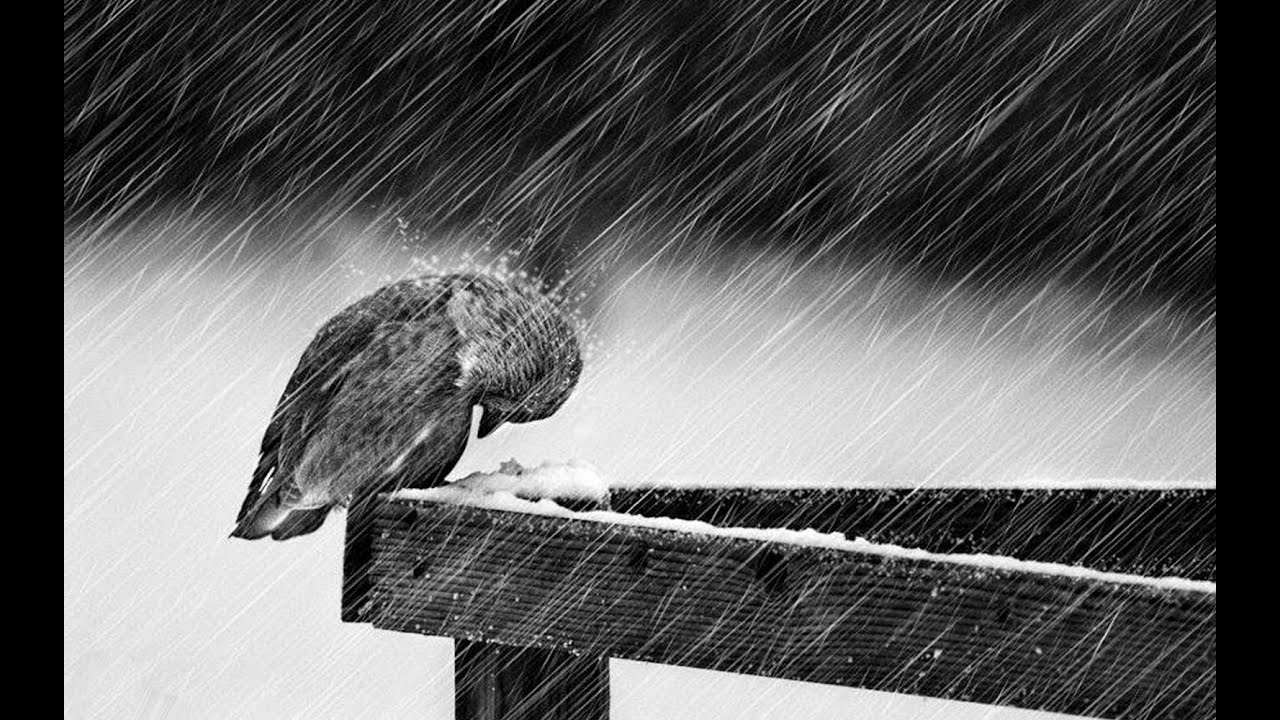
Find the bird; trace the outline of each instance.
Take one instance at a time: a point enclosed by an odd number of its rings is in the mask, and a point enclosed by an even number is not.
[[[392,283],[351,304],[321,326],[290,377],[261,441],[259,459],[230,537],[284,540],[317,531],[331,511],[400,487],[431,487],[443,484],[468,445],[474,407],[481,407],[477,438],[484,438],[505,423],[527,423],[551,417],[571,395],[583,368],[576,328],[558,305],[531,283],[474,272],[423,276]]]

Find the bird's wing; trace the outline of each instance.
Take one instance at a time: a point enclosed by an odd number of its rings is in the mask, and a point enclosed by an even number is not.
[[[465,342],[448,316],[438,315],[411,322],[385,324],[379,328],[375,339],[359,357],[330,412],[324,439],[335,459],[328,466],[345,493],[403,483],[422,474],[442,477],[452,468],[465,446],[470,427],[471,393],[460,384],[462,372],[459,356]],[[323,457],[316,461],[321,468],[327,465]]]
[[[276,451],[278,462],[273,475],[259,494],[248,500],[234,535],[252,538],[270,533],[277,540],[315,530],[332,505],[343,503],[356,492],[362,499],[379,490],[406,483],[400,479],[425,474],[441,478],[453,467],[466,444],[470,426],[470,395],[458,385],[461,337],[447,316],[436,315],[411,322],[385,322],[377,326],[365,348],[317,387],[306,403],[295,403],[285,417]]]
[[[282,398],[264,436],[259,459],[237,518],[237,523],[242,524],[261,511],[264,503],[276,506],[292,504],[300,498],[293,476],[293,471],[307,444],[324,427],[330,409],[350,375],[352,364],[348,361],[335,369],[300,383],[293,394],[286,393]],[[301,364],[294,377],[305,371]]]
[[[304,352],[279,401],[261,442],[259,458],[236,521],[242,522],[256,503],[292,474],[293,467],[307,443],[322,426],[354,363],[374,339],[379,327],[388,322],[410,319],[433,312],[438,304],[447,299],[448,285],[435,279],[405,281],[387,286],[349,306],[322,326]],[[269,482],[270,486],[265,493],[262,487]]]
[[[306,442],[304,438],[318,428],[347,375],[350,363],[366,345],[376,327],[376,322],[366,330],[353,324],[346,332],[327,334],[323,328],[304,353],[276,407],[262,440],[259,459],[237,518],[241,521],[260,497],[264,482],[273,477],[278,479],[292,469],[281,465],[292,455],[288,450]]]

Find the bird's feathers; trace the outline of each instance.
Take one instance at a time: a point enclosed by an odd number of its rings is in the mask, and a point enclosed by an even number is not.
[[[466,442],[470,411],[456,384],[460,371],[456,359],[459,337],[446,317],[433,316],[412,322],[390,322],[377,325],[354,355],[349,352],[359,346],[347,340],[345,352],[308,352],[295,374],[310,373],[308,380],[294,384],[294,394],[283,397],[264,439],[264,449],[241,510],[234,537],[261,537],[270,532],[277,540],[315,530],[331,507],[345,504],[357,485],[379,474],[402,453],[401,477],[430,463],[433,449],[415,450],[413,446],[443,441],[447,446],[435,450],[452,467]],[[435,416],[462,428],[420,437],[422,428]],[[327,358],[321,366],[313,362],[322,353]],[[333,336],[321,336],[313,343],[313,347]]]
[[[271,530],[271,537],[275,540],[284,540],[313,532],[321,526],[327,517],[330,510],[329,506],[311,509],[293,509]]]
[[[548,301],[533,290],[479,275],[460,274],[414,279],[391,284],[349,306],[325,324],[303,353],[267,428],[233,537],[284,539],[316,530],[333,507],[364,499],[381,490],[407,485],[425,487],[441,484],[460,457],[468,441],[472,406],[489,401],[506,403],[504,414],[518,422],[549,416],[571,391],[582,364],[573,330]]]

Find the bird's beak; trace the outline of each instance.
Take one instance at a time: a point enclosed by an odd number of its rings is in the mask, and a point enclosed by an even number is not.
[[[494,411],[489,408],[482,406],[482,411],[477,434],[478,439],[487,437],[489,435],[505,422],[506,418],[501,414]]]

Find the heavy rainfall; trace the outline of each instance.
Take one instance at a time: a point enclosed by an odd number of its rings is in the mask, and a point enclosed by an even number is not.
[[[342,516],[302,539],[249,543],[228,538],[272,411],[301,354],[322,322],[392,280],[458,270],[529,279],[552,291],[574,319],[584,346],[583,378],[556,415],[472,441],[450,478],[497,470],[503,463],[583,462],[628,483],[930,486],[1096,482],[1216,483],[1216,17],[1213,3],[543,2],[299,2],[191,5],[137,1],[64,4],[64,699],[67,717],[450,717],[453,689],[449,642],[340,623]],[[914,705],[853,690],[634,663],[614,663],[613,717],[853,717],[869,708],[883,717],[1048,717],[1006,708]]]

